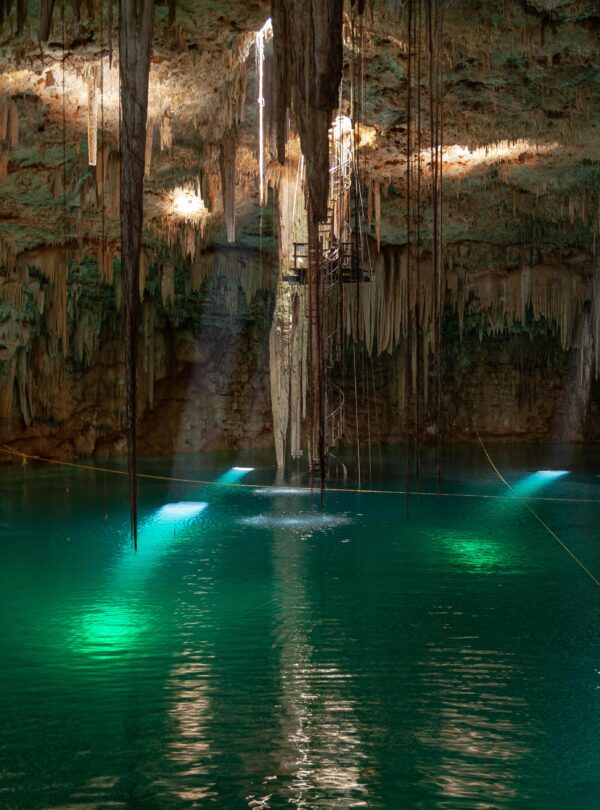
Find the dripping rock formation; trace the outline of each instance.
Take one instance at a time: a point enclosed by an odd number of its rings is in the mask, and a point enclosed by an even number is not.
[[[399,442],[405,440],[406,402],[419,399],[421,440],[471,441],[475,428],[496,439],[600,441],[600,17],[596,0],[447,0],[438,43],[431,50],[425,2],[278,0],[187,1],[155,5],[150,62],[146,129],[136,129],[133,151],[124,143],[122,61],[112,3],[66,4],[65,21],[49,1],[27,14],[27,4],[0,4],[0,442],[29,453],[65,459],[119,455],[126,451],[126,357],[122,335],[126,312],[131,312],[138,361],[129,369],[137,392],[137,452],[147,454],[243,447],[276,447],[279,459],[304,452],[309,390],[308,290],[288,278],[295,244],[309,243],[309,231],[341,216],[330,212],[332,195],[348,193],[362,216],[349,222],[349,233],[361,233],[361,264],[369,267],[369,283],[345,284],[335,318],[346,344],[329,366],[336,397],[346,404],[337,439],[351,445],[368,422],[370,441]],[[436,416],[437,325],[440,309],[435,284],[432,141],[441,147],[442,318],[441,423]],[[336,187],[331,175],[332,125],[339,114],[350,120],[355,178],[351,190]],[[143,220],[135,225],[137,243],[127,243],[128,214],[132,153],[138,192],[143,179]],[[256,36],[271,16],[273,29],[265,36],[262,98],[259,94]],[[443,127],[432,125],[433,97],[442,99]],[[433,89],[429,72],[438,65],[443,93]],[[129,272],[139,253],[139,275]]]

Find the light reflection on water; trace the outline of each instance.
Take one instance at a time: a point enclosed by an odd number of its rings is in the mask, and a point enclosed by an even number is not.
[[[273,536],[273,560],[279,586],[278,612],[279,616],[278,627],[281,640],[281,666],[282,716],[280,720],[285,741],[291,745],[293,753],[287,765],[290,782],[287,792],[287,803],[299,808],[322,806],[319,797],[323,796],[328,807],[363,807],[367,789],[361,778],[361,767],[366,757],[354,711],[354,700],[351,696],[351,675],[342,673],[335,663],[318,664],[317,652],[310,642],[310,625],[306,623],[305,606],[309,598],[306,587],[303,544],[290,545],[287,533],[280,528]]]
[[[528,711],[526,700],[514,694],[514,684],[522,676],[514,664],[514,656],[495,650],[478,649],[473,643],[464,642],[451,646],[431,646],[426,659],[420,662],[423,675],[423,695],[420,710],[425,720],[418,734],[419,743],[439,758],[437,768],[423,779],[422,785],[453,801],[476,802],[484,797],[512,806],[518,794],[517,776],[520,766],[527,762],[538,729],[523,723]],[[439,703],[434,713],[430,702],[430,694],[436,694]]]
[[[517,563],[514,549],[509,548],[491,533],[487,536],[482,532],[477,532],[466,530],[455,532],[439,530],[433,533],[433,538],[440,549],[452,562],[469,570],[481,573],[514,570]]]
[[[278,484],[270,492],[213,487],[151,488],[142,500],[139,551],[134,555],[128,538],[126,505],[106,522],[107,500],[119,498],[119,489],[101,491],[75,474],[55,486],[45,471],[39,495],[31,473],[24,491],[17,478],[6,489],[21,505],[10,517],[0,503],[0,519],[16,531],[0,543],[0,614],[2,618],[0,689],[0,807],[103,809],[109,807],[178,810],[182,808],[426,808],[594,807],[597,796],[598,686],[597,596],[519,503],[414,499],[408,519],[403,498],[326,493],[324,513]],[[550,515],[556,529],[565,530],[588,564],[600,564],[594,542],[597,513],[585,508],[559,510],[554,504]],[[270,483],[267,472],[234,470],[229,462],[225,476],[251,476],[250,483]],[[529,492],[552,492],[563,483],[547,477]]]
[[[353,521],[348,515],[335,515],[312,512],[291,514],[262,514],[254,516],[240,518],[239,522],[244,525],[253,527],[270,529],[287,528],[301,528],[309,530],[330,528],[349,524]]]
[[[265,487],[253,489],[252,494],[264,497],[279,497],[284,496],[299,497],[297,496],[304,497],[309,496],[314,497],[319,495],[319,491],[310,489],[305,487],[294,487],[274,486],[272,487]]]

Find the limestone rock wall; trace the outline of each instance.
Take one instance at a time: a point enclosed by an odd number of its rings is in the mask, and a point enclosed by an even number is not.
[[[139,419],[138,429],[140,452],[145,455],[268,446],[272,443],[267,354],[265,333],[247,320],[236,320],[226,325],[212,325],[195,334],[189,330],[168,328],[154,332],[154,406],[145,408]],[[124,405],[124,363],[121,339],[104,333],[101,337],[102,348],[89,368],[81,369],[67,361],[57,375],[46,381],[46,401],[51,404],[45,417],[25,426],[16,397],[9,417],[0,422],[0,440],[26,453],[64,459],[95,456],[101,458],[125,454],[125,438],[123,427]],[[34,371],[49,360],[41,345],[35,352]],[[1,454],[0,461],[9,461],[11,456]],[[148,383],[145,373],[141,384]]]
[[[580,383],[580,360],[578,350],[562,350],[558,336],[544,335],[535,337],[523,330],[480,338],[475,332],[459,337],[456,317],[452,314],[446,318],[446,339],[444,349],[441,431],[445,442],[475,441],[475,427],[483,436],[501,441],[596,442],[600,437],[600,384],[591,383],[588,400],[583,398]],[[369,359],[360,353],[357,357],[358,379],[358,421],[361,444],[366,447],[370,435],[372,443],[392,444],[405,442],[406,416],[404,409],[404,357],[401,349]],[[437,410],[435,400],[435,380],[432,374],[429,381],[430,398],[426,404],[420,396],[418,412],[419,438],[423,444],[435,442],[437,434]],[[349,373],[345,381],[346,409],[346,429],[343,444],[354,445],[356,433],[356,402],[353,373]],[[412,398],[408,415],[410,431],[415,431],[415,404]]]
[[[268,333],[271,320],[272,296],[268,288],[269,264],[258,261],[248,268],[238,254],[227,262],[214,260],[211,273],[199,280],[188,270],[152,269],[143,306],[139,342],[139,385],[140,413],[138,429],[140,453],[149,455],[271,445],[272,439],[268,365]],[[106,457],[125,453],[125,372],[118,274],[112,289],[89,276],[69,285],[67,301],[66,352],[59,338],[48,331],[47,319],[33,307],[17,309],[4,304],[0,314],[6,326],[6,339],[0,351],[0,441],[27,453],[57,458]],[[8,454],[0,454],[0,462],[12,460]]]
[[[141,364],[141,388],[144,404],[138,427],[141,454],[154,455],[221,449],[273,447],[268,346],[273,294],[264,292],[242,315],[205,315],[205,323],[183,322],[175,326],[164,313],[157,314],[153,330],[151,357]],[[561,349],[560,337],[517,330],[509,334],[482,336],[473,331],[460,336],[456,315],[448,312],[444,364],[442,432],[446,441],[473,441],[475,425],[484,436],[500,440],[600,441],[600,384],[591,383],[588,403],[581,400],[579,351]],[[13,382],[10,415],[0,420],[0,440],[27,453],[65,459],[92,457],[103,459],[125,453],[124,422],[124,366],[121,337],[106,327],[98,337],[98,350],[87,368],[70,357],[48,355],[48,338],[37,337],[28,362],[43,400],[31,403],[27,426],[22,410],[25,394],[20,390],[17,373]],[[405,436],[403,352],[398,351],[370,356],[363,350],[357,354],[358,421],[361,445],[403,443]],[[343,446],[356,444],[356,403],[351,353],[342,382],[346,398]],[[430,402],[419,401],[419,437],[423,443],[436,441],[435,379],[430,378]],[[0,453],[0,461],[19,463],[19,459]],[[414,410],[410,409],[410,426],[414,429]],[[152,380],[152,405],[147,394]]]

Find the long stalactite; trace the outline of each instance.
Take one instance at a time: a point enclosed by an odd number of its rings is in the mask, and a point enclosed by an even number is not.
[[[272,14],[274,42],[276,141],[279,162],[284,163],[287,137],[287,115],[290,110],[300,138],[302,151],[306,161],[307,183],[313,221],[318,222],[326,221],[329,189],[329,132],[333,110],[339,105],[339,89],[343,67],[343,0],[272,0]]]
[[[54,8],[55,4],[55,0],[40,0],[40,13],[39,34],[41,42],[46,42],[49,38]]]
[[[143,217],[143,197],[149,77],[154,15],[154,0],[121,0],[119,45],[120,52],[121,144],[121,236],[122,274],[125,303],[126,388],[127,404],[126,411],[131,528],[134,544],[137,549],[137,443],[136,439],[138,330],[139,322],[139,274]]]

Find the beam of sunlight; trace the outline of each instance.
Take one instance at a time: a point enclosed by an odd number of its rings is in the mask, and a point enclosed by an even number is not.
[[[259,177],[260,181],[259,192],[259,203],[261,207],[265,204],[265,150],[264,127],[264,109],[265,105],[264,90],[264,59],[265,55],[264,50],[265,43],[272,38],[273,31],[271,18],[268,18],[264,25],[255,35],[256,60],[256,64],[258,87],[258,95],[257,99],[259,123]]]

